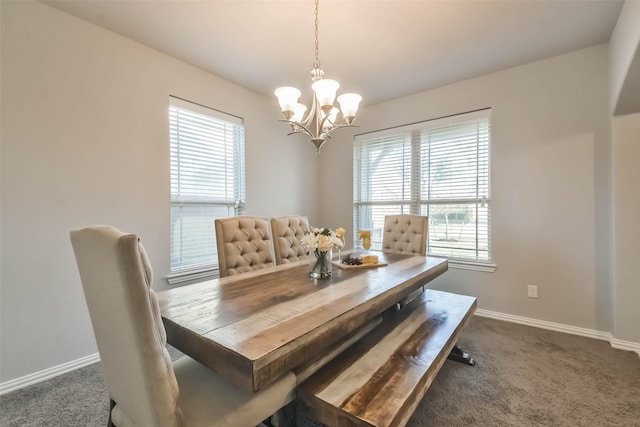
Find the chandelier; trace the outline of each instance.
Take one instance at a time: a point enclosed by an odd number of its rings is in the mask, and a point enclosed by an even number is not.
[[[305,117],[307,109],[305,105],[298,102],[301,92],[296,88],[289,86],[280,87],[274,91],[285,119],[281,120],[290,124],[292,130],[288,135],[296,133],[302,133],[307,135],[315,146],[318,153],[327,138],[331,138],[331,133],[337,129],[345,127],[352,127],[359,104],[362,99],[360,95],[353,93],[346,93],[337,97],[340,108],[334,107],[334,101],[339,84],[336,80],[324,79],[324,72],[321,67],[318,52],[318,0],[315,0],[315,59],[311,73],[312,80],[313,98],[310,111]],[[341,113],[341,121],[338,120],[338,113]]]

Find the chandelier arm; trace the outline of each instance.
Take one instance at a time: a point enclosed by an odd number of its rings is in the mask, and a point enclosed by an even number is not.
[[[333,131],[343,128],[352,127],[359,127],[359,125],[353,124],[339,124],[335,125],[329,130],[325,132],[317,132],[317,138],[314,133],[310,131],[307,124],[284,119],[280,119],[279,121],[288,123],[295,129],[286,135],[290,136],[297,133],[302,133],[312,138],[318,139],[331,138]]]
[[[313,137],[305,131],[301,129],[297,130],[293,130],[286,135],[289,136],[299,133],[305,134],[310,137]]]
[[[337,130],[342,128],[353,127],[359,127],[359,125],[351,124],[340,124],[333,127],[328,131],[322,134],[326,137],[329,138],[333,137],[331,135],[334,130]]]
[[[317,102],[316,96],[314,92],[312,98],[311,108],[307,116],[307,117],[300,121],[300,123],[304,125],[307,128],[313,123],[318,113]]]
[[[284,122],[291,124],[289,125],[291,125],[293,129],[289,134],[288,132],[288,136],[292,135],[296,133],[303,133],[312,138],[316,138],[315,137],[303,123],[297,122],[289,120],[283,119],[278,120]]]
[[[323,118],[318,114],[316,114],[314,122],[315,132],[315,134],[319,136],[320,138],[323,133],[323,125],[326,120],[328,116],[326,116]]]

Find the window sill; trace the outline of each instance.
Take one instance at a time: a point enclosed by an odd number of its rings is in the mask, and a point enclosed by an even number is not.
[[[493,273],[497,268],[496,264],[490,263],[483,263],[466,261],[454,260],[449,260],[448,264],[450,268],[459,269],[478,271],[485,272]]]
[[[206,279],[211,279],[219,277],[219,271],[217,267],[211,267],[211,268],[192,270],[170,274],[167,278],[169,285],[174,285],[197,280]]]

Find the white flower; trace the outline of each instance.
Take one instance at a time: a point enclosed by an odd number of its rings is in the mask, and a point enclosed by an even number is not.
[[[302,247],[308,250],[318,250],[324,252],[331,250],[333,248],[342,248],[344,244],[342,240],[338,238],[335,231],[325,228],[318,228],[312,227],[310,232],[304,235],[302,239],[300,240]]]
[[[301,243],[302,247],[308,250],[316,249],[317,247],[317,242],[316,235],[313,233],[307,233],[309,234],[305,234],[301,240]]]
[[[322,235],[323,234],[319,235],[317,240],[318,248],[319,250],[323,251],[327,251],[333,248],[333,242],[330,236]]]

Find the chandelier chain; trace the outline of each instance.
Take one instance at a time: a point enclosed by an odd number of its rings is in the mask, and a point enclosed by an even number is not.
[[[319,41],[318,43],[319,35],[319,31],[318,8],[318,0],[315,0],[315,60],[313,66],[314,69],[320,69],[321,65],[320,66],[319,55]]]

